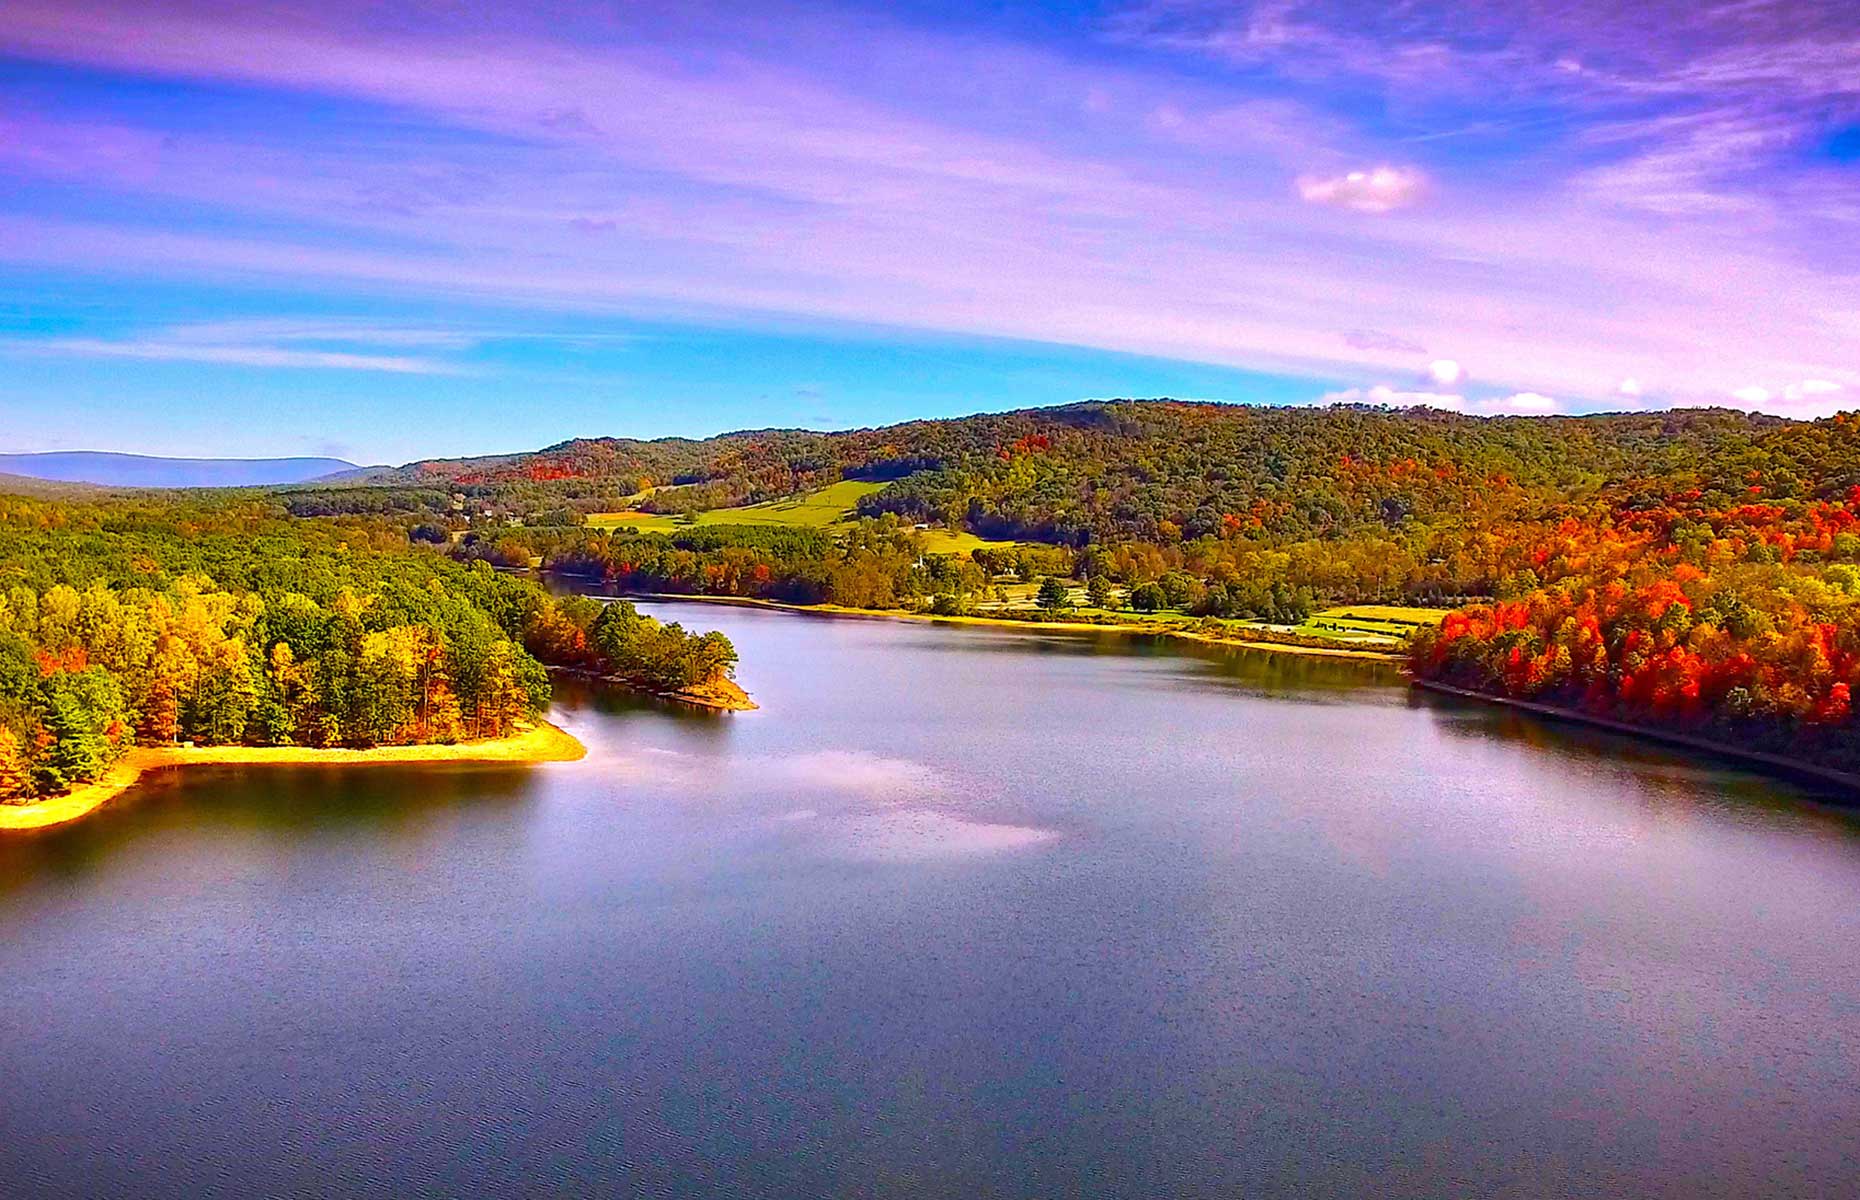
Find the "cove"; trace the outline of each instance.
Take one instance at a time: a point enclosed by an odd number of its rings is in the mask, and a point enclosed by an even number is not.
[[[1860,824],[1810,791],[1624,738],[1407,690],[1390,666],[1107,636],[833,620],[746,609],[656,603],[645,610],[732,637],[760,712],[718,715],[565,682],[553,718],[589,747],[586,760],[543,767],[215,768],[159,777],[83,822],[0,844],[0,1189],[36,1196],[466,1195],[885,1196],[1574,1195],[1749,1196],[1838,1193],[1859,1172]]]

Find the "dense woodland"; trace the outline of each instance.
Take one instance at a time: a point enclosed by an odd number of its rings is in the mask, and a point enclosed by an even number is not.
[[[1460,684],[1853,765],[1850,695],[1860,651],[1860,425],[1847,416],[1807,424],[1719,409],[1570,418],[1479,418],[1422,410],[1259,408],[1165,402],[1112,402],[830,434],[767,430],[698,441],[577,440],[530,456],[414,464],[376,487],[418,488],[525,525],[469,534],[459,553],[495,559],[528,556],[638,590],[729,594],[871,606],[960,606],[1002,574],[1114,581],[1133,604],[1209,615],[1294,620],[1314,604],[1376,602],[1446,605],[1461,610],[1413,646],[1415,670]],[[767,499],[846,477],[887,483],[860,503],[864,521],[852,535],[710,526],[667,535],[603,534],[576,527],[578,514],[619,506],[671,513]],[[911,538],[918,523],[1033,543],[946,562],[924,555]]]
[[[730,672],[736,652],[720,634],[694,635],[640,616],[630,605],[551,597],[533,583],[417,547],[399,526],[292,519],[270,499],[236,494],[64,500],[0,497],[0,801],[30,800],[94,778],[131,743],[363,746],[501,736],[540,713],[550,695],[545,663],[614,674],[655,690],[675,690]]]
[[[1452,684],[1579,710],[1596,716],[1671,729],[1850,770],[1860,770],[1851,694],[1860,683],[1860,486],[1832,500],[1765,502],[1753,484],[1750,502],[1720,508],[1692,489],[1656,501],[1645,494],[1550,519],[1498,549],[1514,570],[1501,581],[1495,601],[1464,608],[1416,635],[1411,657],[1416,674]]]
[[[1568,418],[1492,418],[1354,407],[1274,409],[1155,401],[1098,403],[838,433],[751,431],[701,441],[594,439],[493,459],[424,462],[343,483],[193,499],[96,502],[4,501],[4,725],[12,791],[58,787],[69,710],[99,714],[90,743],[179,737],[347,744],[496,732],[541,701],[539,661],[621,672],[657,688],[729,670],[733,649],[584,601],[558,601],[494,568],[541,566],[635,591],[748,596],[793,602],[960,612],[1008,580],[1061,579],[1129,607],[1293,624],[1320,604],[1384,602],[1448,606],[1459,611],[1411,647],[1420,675],[1856,767],[1850,694],[1860,653],[1860,425],[1847,416],[1807,424],[1717,409]],[[881,483],[850,521],[830,529],[706,524],[649,534],[588,529],[587,514],[626,508],[678,514],[771,499],[849,478]],[[1012,540],[959,555],[928,552],[924,526]]]
[[[1847,469],[1860,471],[1860,454],[1807,433],[1817,428],[1744,413],[1710,410],[1571,418],[1476,418],[1429,410],[1392,411],[1358,406],[1273,408],[1126,400],[825,434],[780,430],[730,434],[703,441],[577,440],[531,454],[489,459],[422,462],[374,477],[375,487],[305,491],[293,503],[308,507],[401,503],[420,496],[433,506],[457,493],[468,505],[529,514],[608,511],[629,506],[662,513],[715,508],[779,497],[848,477],[890,484],[864,504],[867,516],[889,511],[990,536],[1070,545],[1180,542],[1244,532],[1279,542],[1488,520],[1636,477],[1674,481],[1721,469],[1762,471],[1772,494],[1796,494],[1833,465],[1827,454],[1837,449]]]

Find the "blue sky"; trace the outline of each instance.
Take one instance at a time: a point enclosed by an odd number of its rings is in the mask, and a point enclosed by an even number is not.
[[[437,313],[429,306],[344,295],[334,309],[306,308],[304,296],[285,293],[110,284],[23,273],[2,276],[9,292],[34,299],[0,309],[0,337],[11,340],[3,404],[16,451],[99,447],[158,454],[316,454],[372,463],[462,453],[538,447],[581,435],[700,436],[735,429],[783,426],[842,428],[1110,396],[1242,397],[1263,404],[1308,402],[1312,381],[1086,348],[833,323],[738,319],[699,324],[456,305]],[[368,365],[317,365],[318,354],[362,356]],[[145,315],[159,311],[168,323],[151,331]],[[264,317],[225,318],[227,311],[265,313]]]
[[[1860,380],[1860,18],[1853,5],[1736,2],[1545,5],[1169,0],[1057,6],[329,3],[312,7],[257,0],[11,0],[0,12],[0,451],[94,448],[175,454],[333,454],[371,462],[527,448],[579,435],[699,435],[757,425],[840,427],[1102,396],[1169,395],[1276,403],[1352,400],[1522,414],[1718,403],[1811,417],[1851,406]]]

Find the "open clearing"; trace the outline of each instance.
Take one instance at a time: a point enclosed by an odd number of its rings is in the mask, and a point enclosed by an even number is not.
[[[859,500],[884,488],[884,483],[844,480],[827,487],[788,498],[751,505],[696,512],[695,525],[782,526],[827,529],[850,521]],[[587,527],[597,529],[629,529],[649,533],[670,533],[692,526],[675,515],[628,511],[589,515]],[[928,554],[967,554],[976,548],[1012,546],[1014,542],[985,539],[967,531],[933,528],[921,530]]]
[[[860,499],[882,489],[884,484],[864,481],[844,480],[824,488],[784,499],[737,507],[702,511],[695,514],[697,525],[751,525],[825,528],[848,519]],[[645,532],[671,532],[690,526],[674,515],[633,512],[592,514],[588,519],[588,527],[603,529],[630,528]]]
[[[1417,628],[1438,624],[1450,610],[1388,605],[1341,605],[1315,614],[1295,629],[1297,633],[1362,643],[1398,644]]]

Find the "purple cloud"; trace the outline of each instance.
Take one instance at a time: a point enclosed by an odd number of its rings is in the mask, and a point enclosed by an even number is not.
[[[36,340],[16,339],[6,344],[29,353],[164,362],[187,362],[247,367],[355,371],[416,375],[464,375],[463,367],[433,356],[432,352],[466,349],[476,341],[458,331],[379,326],[367,322],[325,320],[295,321],[266,319],[192,323],[117,338],[61,337]],[[424,354],[382,353],[385,348],[424,350]]]
[[[0,10],[0,51],[84,71],[115,71],[235,86],[321,113],[314,132],[204,120],[183,129],[74,89],[67,103],[0,129],[0,168],[10,179],[133,200],[68,217],[0,202],[0,259],[33,266],[261,280],[346,294],[461,295],[509,304],[739,320],[805,318],[1034,339],[1365,382],[1429,376],[1432,345],[1473,363],[1494,389],[1610,405],[1624,378],[1663,402],[1738,402],[1799,412],[1860,390],[1860,224],[1851,173],[1790,160],[1794,147],[1838,106],[1860,57],[1860,21],[1826,7],[1732,3],[1625,14],[1600,4],[1563,9],[1321,3],[1153,4],[1116,13],[1099,33],[1152,51],[1125,62],[981,32],[941,33],[835,11],[531,15],[525,6],[132,4],[127,0],[15,0]],[[1231,75],[1172,65],[1172,53],[1234,65]],[[269,353],[369,354],[365,349],[269,345]]]
[[[1298,179],[1298,192],[1306,202],[1374,214],[1385,213],[1414,204],[1425,190],[1426,178],[1419,170],[1384,165],[1327,177],[1306,176]]]

